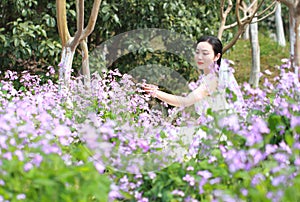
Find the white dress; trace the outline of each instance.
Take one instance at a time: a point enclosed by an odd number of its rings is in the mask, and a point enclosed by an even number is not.
[[[218,88],[216,92],[215,92],[211,95],[203,99],[196,103],[195,104],[195,109],[196,111],[199,115],[206,111],[209,107],[210,109],[211,107],[212,111],[221,111],[234,109],[236,107],[242,107],[244,103],[243,97],[239,87],[235,78],[233,74],[233,69],[229,67],[229,61],[225,59],[222,59],[220,69],[219,67],[218,76]],[[230,105],[226,100],[226,89],[228,89],[234,93],[236,95],[237,99],[234,103],[230,103]],[[202,82],[210,83],[208,82],[210,82],[207,76],[202,77]]]
[[[243,97],[232,71],[229,66],[229,62],[226,60],[222,60],[220,68],[218,72],[218,87],[217,91],[195,103],[195,111],[201,116],[206,116],[207,109],[209,108],[220,116],[219,118],[227,116],[229,114],[235,113],[235,107],[242,107],[244,103]],[[181,127],[181,135],[183,135],[185,140],[184,142],[188,145],[192,143],[195,138],[199,140],[207,138],[206,132],[200,129],[199,130],[199,125],[191,125],[187,127]],[[237,99],[234,103],[228,103],[226,100],[226,90],[227,88],[231,91],[236,95]],[[200,83],[205,82],[207,83],[203,86],[209,86],[210,79],[209,75],[205,76],[201,78]],[[217,132],[218,130],[220,135],[218,140],[226,141],[227,137],[222,133],[221,129],[214,128]]]

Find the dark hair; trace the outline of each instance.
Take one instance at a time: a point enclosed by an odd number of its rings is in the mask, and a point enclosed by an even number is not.
[[[217,37],[213,36],[202,36],[197,42],[197,44],[201,42],[207,42],[212,45],[212,46],[215,56],[219,53],[220,53],[220,57],[217,61],[217,63],[220,67],[222,55],[222,51],[223,47],[222,43]]]

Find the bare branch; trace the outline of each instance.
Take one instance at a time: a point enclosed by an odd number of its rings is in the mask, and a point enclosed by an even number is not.
[[[81,36],[83,31],[84,23],[84,0],[76,0],[76,4],[77,18],[77,30],[74,36],[74,38],[71,43],[71,48],[74,49],[77,47],[80,41]]]
[[[236,22],[233,23],[229,25],[227,25],[223,28],[225,29],[229,29],[234,27],[238,25],[238,23]],[[247,16],[244,16],[246,17],[244,17],[240,20],[242,23],[247,19],[251,17]]]
[[[265,9],[261,12],[262,13],[257,14],[257,17],[261,16],[263,14],[267,11],[271,9],[272,5],[273,7],[275,3],[274,12],[275,12],[277,7],[277,3],[276,5],[277,1],[276,0],[274,1]]]
[[[239,28],[238,30],[231,41],[227,44],[225,46],[222,51],[222,53],[224,53],[229,49],[236,43],[240,36],[244,31],[245,25],[244,25],[240,27]]]
[[[70,38],[70,35],[67,24],[66,9],[66,0],[56,0],[56,9],[57,25],[59,34],[62,44],[63,48],[64,47]]]
[[[220,15],[222,19],[224,16],[224,6],[225,2],[224,1],[226,0],[221,0],[220,5]]]
[[[237,0],[236,3],[237,6],[236,7],[235,12],[237,20],[237,24],[240,26],[242,23],[241,22],[239,10],[239,6],[237,5],[240,5],[240,0]]]
[[[293,1],[291,0],[277,0],[279,1],[287,6],[287,7],[292,8],[293,6]]]
[[[85,28],[82,35],[81,34],[81,39],[84,39],[91,34],[91,33],[94,29],[95,25],[98,15],[99,9],[101,2],[101,0],[94,0],[94,2],[91,14],[89,20],[87,27]]]
[[[257,2],[259,0],[256,0],[252,1],[250,5],[247,7],[245,11],[248,12],[250,12],[251,9],[253,9],[253,7]]]
[[[77,0],[76,2],[77,18],[77,30],[83,31],[84,27],[84,0]]]
[[[220,13],[221,17],[221,22],[220,27],[218,31],[218,37],[221,41],[222,33],[223,33],[226,21],[226,19],[233,6],[232,1],[233,0],[228,0],[228,6],[226,10],[225,11],[224,13],[224,0],[222,0],[221,3]]]
[[[226,10],[225,9],[225,13],[226,17],[227,17],[233,6],[232,0],[228,0],[228,6]]]
[[[269,13],[261,18],[256,20],[256,21],[250,23],[253,24],[251,23],[256,23],[261,21],[268,17],[276,12],[277,4],[276,4],[273,10]]]

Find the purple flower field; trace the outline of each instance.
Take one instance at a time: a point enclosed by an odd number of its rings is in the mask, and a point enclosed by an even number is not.
[[[93,74],[91,89],[87,89],[80,78],[73,78],[70,89],[65,89],[51,80],[41,83],[41,77],[24,72],[20,78],[12,71],[4,72],[6,78],[0,82],[0,201],[118,201],[161,202],[219,201],[300,201],[300,177],[300,84],[295,74],[291,73],[288,64],[284,64],[280,67],[281,75],[272,81],[264,80],[261,89],[252,89],[249,84],[243,84],[241,89],[244,96],[245,106],[232,112],[219,114],[209,110],[200,116],[192,113],[186,109],[178,109],[167,107],[142,92],[140,85],[135,83],[130,75],[123,75],[116,71],[111,71],[101,74]],[[49,67],[48,78],[55,74],[54,68]],[[234,94],[228,94],[229,101],[237,98]],[[21,84],[17,90],[14,86],[17,82]],[[189,132],[186,128],[193,128],[193,132]]]

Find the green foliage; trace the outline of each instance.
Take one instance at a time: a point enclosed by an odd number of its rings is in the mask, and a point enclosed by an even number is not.
[[[146,28],[159,28],[164,29],[182,34],[196,41],[198,37],[204,34],[216,34],[218,25],[218,13],[213,11],[217,9],[218,3],[212,4],[208,4],[204,1],[157,1],[140,1],[134,0],[126,1],[104,0],[101,4],[98,18],[95,29],[88,39],[90,52],[98,45],[116,35],[132,30]],[[0,3],[2,10],[0,14],[2,18],[0,22],[0,41],[2,45],[0,49],[0,61],[4,69],[14,70],[20,72],[24,70],[40,71],[44,71],[47,66],[51,65],[56,67],[60,59],[61,47],[56,27],[56,13],[55,2],[41,1],[32,0],[28,1],[22,0],[15,0],[9,1],[5,0]],[[178,58],[167,53],[157,53],[153,54],[147,50],[142,49],[137,53],[133,53],[115,62],[109,69],[119,68],[123,72],[128,72],[135,62],[140,60],[142,64],[151,63],[155,60],[177,70],[181,70],[186,73],[186,77],[195,74],[190,66],[188,68],[182,59]],[[67,2],[67,14],[68,26],[72,35],[76,32],[76,12],[75,1]],[[85,1],[85,25],[87,25],[93,1]],[[73,66],[75,75],[81,68],[81,56],[75,54]],[[149,57],[144,58],[145,54]]]
[[[134,0],[128,1],[102,1],[100,14],[97,23],[95,30],[91,36],[96,38],[96,45],[106,41],[112,37],[125,32],[138,29],[149,28],[157,28],[175,32],[194,42],[203,34],[216,34],[218,25],[218,13],[212,11],[216,8],[218,4],[205,4],[205,2],[185,1],[138,1]],[[196,73],[191,64],[188,64],[184,59],[177,55],[170,53],[170,46],[180,46],[181,41],[164,39],[160,39],[156,47],[160,47],[166,51],[154,51],[149,48],[149,42],[154,36],[150,34],[141,35],[140,42],[134,41],[130,43],[134,46],[137,42],[139,46],[138,50],[127,54],[115,61],[110,61],[107,63],[112,64],[109,68],[114,69],[118,68],[122,73],[126,73],[138,66],[150,64],[159,64],[173,69],[181,74],[188,80],[197,77]],[[117,50],[125,51],[130,51],[128,39],[124,36],[126,40],[117,41],[108,49],[107,60],[111,60],[111,58],[117,58]],[[129,48],[123,48],[127,46]]]
[[[0,31],[0,40],[2,45],[0,48],[0,61],[3,67],[1,68],[13,70],[20,72],[24,70],[30,70],[35,72],[39,71],[43,71],[49,66],[58,63],[61,50],[61,46],[59,40],[56,29],[55,10],[55,3],[44,1],[39,1],[33,0],[27,1],[21,0],[15,0],[11,1],[3,1],[0,3],[0,7],[3,8],[2,19],[0,23],[0,27],[4,27]]]
[[[35,201],[97,201],[106,202],[110,183],[107,176],[98,174],[100,173],[95,168],[92,162],[87,162],[86,158],[88,157],[87,150],[82,146],[71,145],[69,149],[69,154],[77,161],[84,161],[85,163],[81,165],[67,165],[61,157],[60,155],[54,154],[43,155],[43,160],[39,168],[35,167],[28,171],[24,171],[25,162],[21,162],[15,156],[13,160],[3,160],[1,166],[3,170],[10,171],[0,178],[7,184],[0,187],[0,195],[7,199],[11,199],[11,201],[17,201],[16,196],[19,194],[26,194],[26,200]]]

